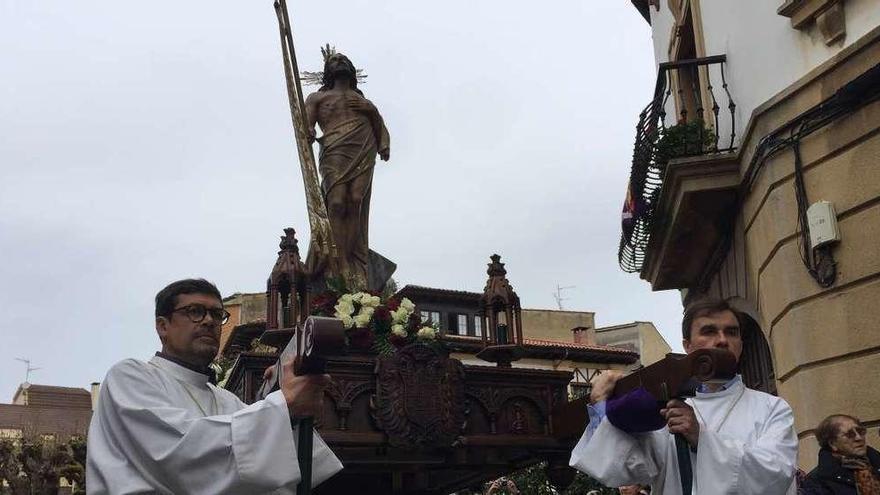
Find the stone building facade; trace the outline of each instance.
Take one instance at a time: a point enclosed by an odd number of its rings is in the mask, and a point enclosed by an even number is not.
[[[746,335],[751,369],[765,379],[759,387],[777,392],[793,406],[800,445],[799,464],[806,469],[814,467],[818,448],[813,429],[827,415],[840,412],[858,416],[870,426],[869,443],[880,447],[880,388],[875,377],[880,366],[880,336],[876,324],[880,287],[880,101],[880,6],[875,0],[748,0],[729,2],[705,0],[632,0],[642,15],[651,23],[659,75],[654,99],[641,117],[621,247],[621,265],[650,282],[654,290],[680,289],[684,302],[706,295],[727,299],[749,316]],[[661,145],[656,128],[693,121],[699,114],[717,142],[659,164],[644,158]],[[830,220],[838,223],[839,241],[819,246],[810,239],[810,223]],[[808,213],[809,207],[824,200],[835,208],[826,219]]]

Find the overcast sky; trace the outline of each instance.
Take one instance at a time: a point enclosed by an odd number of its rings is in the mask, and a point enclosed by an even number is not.
[[[176,279],[199,275],[215,282],[224,294],[262,291],[275,256],[282,227],[296,227],[301,246],[308,245],[308,223],[284,85],[276,20],[270,0],[115,1],[0,0],[0,402],[8,402],[24,376],[23,357],[42,368],[31,376],[32,383],[85,387],[101,379],[112,364],[126,357],[146,358],[158,348],[153,323],[153,296],[162,286]],[[563,292],[565,309],[595,311],[598,326],[641,320],[653,321],[677,350],[680,304],[677,292],[652,293],[647,283],[618,269],[616,257],[620,218],[638,113],[650,99],[655,76],[649,26],[628,2],[379,1],[311,2],[289,0],[301,70],[321,70],[320,46],[330,41],[370,76],[362,89],[381,111],[391,134],[391,162],[376,165],[370,228],[370,247],[397,262],[399,283],[482,291],[488,257],[497,251],[507,265],[509,278],[527,308],[555,308],[555,286],[577,286]]]

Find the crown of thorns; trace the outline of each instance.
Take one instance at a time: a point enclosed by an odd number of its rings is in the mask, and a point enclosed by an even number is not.
[[[323,71],[312,72],[308,71],[302,71],[300,76],[303,84],[310,85],[321,85],[323,82]],[[325,65],[329,58],[337,53],[336,48],[328,43],[326,45],[321,47],[321,52]],[[358,84],[364,84],[368,76],[364,74],[362,69],[356,69],[356,76]]]

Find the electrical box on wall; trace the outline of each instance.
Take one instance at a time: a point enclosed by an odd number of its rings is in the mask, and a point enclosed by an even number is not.
[[[827,201],[817,201],[807,209],[807,217],[809,229],[811,246],[814,249],[830,243],[840,241],[840,236],[835,209],[832,203]]]

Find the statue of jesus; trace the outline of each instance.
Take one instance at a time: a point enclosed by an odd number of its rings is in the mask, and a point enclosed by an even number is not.
[[[366,290],[368,259],[368,225],[372,178],[377,153],[384,162],[390,158],[390,137],[379,112],[357,87],[357,72],[352,62],[342,53],[329,53],[325,60],[322,85],[318,91],[309,95],[305,102],[308,121],[307,129],[311,141],[315,140],[315,122],[321,127],[323,136],[316,138],[320,145],[319,158],[319,170],[322,180],[321,186],[339,259],[347,267],[352,277],[361,287],[348,287],[352,290]],[[326,260],[310,260],[312,277],[319,277],[326,268]]]

